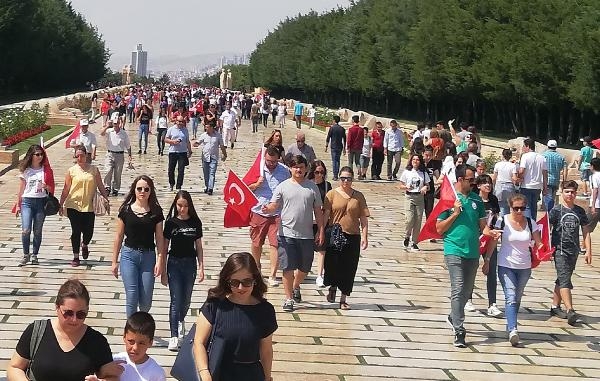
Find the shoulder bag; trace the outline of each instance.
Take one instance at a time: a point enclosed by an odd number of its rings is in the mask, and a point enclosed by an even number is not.
[[[343,232],[341,225],[339,223],[335,223],[327,227],[325,237],[326,235],[326,246],[340,252],[344,248],[347,243],[347,239]],[[347,201],[345,209],[340,219],[346,215],[348,206],[349,200],[353,197],[354,191],[350,197]]]
[[[182,343],[171,370],[170,375],[179,381],[201,381],[196,364],[193,351],[196,327],[196,323],[194,323]],[[209,341],[206,347],[208,356],[208,369],[211,375],[213,381],[219,381],[221,365],[225,348],[225,340],[215,334],[219,315],[219,305],[217,305],[217,309],[213,326],[209,337]]]
[[[60,209],[60,205],[58,200],[52,193],[48,193],[48,194],[44,202],[44,214],[47,216],[56,215]]]
[[[36,381],[35,377],[33,373],[32,368],[35,358],[36,353],[38,349],[44,334],[47,326],[47,320],[35,320],[34,322],[32,334],[30,341],[30,360],[26,372],[27,379],[31,381]]]
[[[93,204],[94,214],[97,216],[103,216],[109,214],[110,214],[110,210],[109,205],[105,201],[99,192],[96,189],[93,200]]]

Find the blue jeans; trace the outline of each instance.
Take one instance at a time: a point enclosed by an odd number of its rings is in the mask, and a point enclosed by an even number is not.
[[[520,187],[520,193],[524,195],[527,200],[526,211],[526,215],[535,220],[537,220],[537,204],[541,191],[540,189],[532,189]]]
[[[209,163],[203,159],[202,164],[203,174],[205,186],[208,190],[214,190],[215,176],[217,167],[217,163],[218,163],[216,159],[211,159]]]
[[[498,266],[498,276],[504,292],[505,298],[505,314],[507,321],[507,331],[509,332],[517,328],[517,316],[521,301],[522,296],[526,285],[531,275],[531,268],[527,269],[514,269],[501,266]]]
[[[193,288],[197,273],[196,257],[189,257],[179,258],[169,255],[168,260],[167,270],[170,298],[170,305],[169,316],[171,337],[178,337],[178,322],[184,321],[190,306]]]
[[[555,205],[555,201],[556,195],[558,189],[558,185],[547,185],[547,194],[542,196],[544,207],[545,205],[546,211],[550,211],[553,207]]]
[[[451,287],[450,295],[451,303],[451,311],[450,315],[455,332],[465,332],[463,325],[465,317],[464,308],[466,303],[471,296],[479,264],[479,258],[471,259],[464,258],[456,255],[451,255],[445,254],[444,259],[449,272]]]
[[[147,151],[148,142],[149,126],[148,124],[140,124],[138,138],[139,150]],[[142,148],[142,137],[144,140],[144,145],[142,150]]]
[[[333,179],[337,179],[339,175],[340,163],[341,156],[342,152],[342,150],[337,150],[331,149],[332,166],[333,174]]]
[[[45,218],[44,209],[46,198],[31,198],[27,197],[22,198],[21,207],[22,239],[23,255],[30,255],[31,233],[33,230],[33,254],[38,255],[42,239],[42,229]]]
[[[190,118],[192,130],[192,135],[195,139],[197,135],[198,125],[198,119],[197,117],[194,117]]]
[[[155,280],[154,273],[154,269],[156,262],[156,257],[155,250],[145,250],[135,249],[125,246],[121,248],[120,270],[125,289],[126,303],[126,313],[127,317],[138,311],[138,306],[140,311],[148,312],[151,307]]]

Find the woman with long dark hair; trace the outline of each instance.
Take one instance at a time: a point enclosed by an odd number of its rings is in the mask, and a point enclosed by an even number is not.
[[[197,267],[200,271],[198,279],[201,283],[204,279],[204,268],[202,238],[202,223],[196,211],[189,192],[182,190],[176,194],[164,226],[163,235],[165,239],[164,250],[171,249],[167,251],[167,269],[161,273],[161,283],[169,286],[170,298],[170,311],[169,316],[171,335],[168,345],[169,350],[176,351],[185,335],[185,318],[190,306],[193,288],[197,273]]]
[[[270,381],[273,355],[272,335],[278,327],[273,305],[264,298],[267,287],[252,255],[246,252],[233,253],[225,263],[219,275],[217,286],[209,290],[207,299],[202,307],[197,323],[194,344],[194,354],[198,372],[203,380],[211,380],[215,377],[222,381]],[[225,340],[225,351],[220,368],[216,370],[218,374],[210,374],[206,347],[212,330],[215,337]]]
[[[359,260],[361,250],[366,250],[368,246],[368,218],[370,214],[364,195],[353,188],[354,173],[351,167],[343,166],[339,174],[339,186],[326,194],[323,209],[324,225],[330,225],[339,224],[346,242],[342,247],[327,246],[324,261],[324,286],[330,286],[326,301],[335,303],[337,288],[341,290],[340,309],[346,310],[351,308],[345,300],[352,291]]]
[[[320,192],[322,202],[323,202],[328,191],[332,189],[332,184],[327,180],[327,171],[324,162],[320,160],[315,160],[311,165],[308,174],[308,179],[313,181],[317,186]],[[319,246],[315,246],[315,251],[319,254],[318,259],[318,264],[317,277],[315,282],[318,287],[324,287],[324,281],[323,277],[324,267],[324,259],[326,247],[325,243]],[[315,236],[318,234],[318,226],[315,221],[313,225],[313,229]]]
[[[279,152],[280,161],[283,161],[283,159],[285,155],[285,150],[283,146],[281,130],[277,129],[274,129],[271,135],[266,141],[264,144],[264,147],[269,148],[267,147],[272,146],[276,148]]]
[[[152,121],[153,116],[151,107],[147,104],[144,104],[141,108],[138,118],[139,125],[138,144],[139,147],[138,154],[145,153],[146,155],[148,143],[148,135],[151,131]],[[144,140],[144,144],[142,147],[142,138]]]
[[[163,211],[157,199],[155,186],[153,180],[146,175],[140,175],[134,180],[126,197],[119,209],[116,237],[114,242],[111,271],[117,279],[120,270],[125,289],[127,318],[139,309],[147,313],[151,308],[155,278],[161,276],[164,266],[165,256],[163,232]],[[121,258],[119,267],[118,261],[120,252]]]
[[[38,265],[38,255],[42,239],[42,229],[45,219],[44,207],[48,194],[54,194],[55,186],[53,171],[49,163],[46,151],[39,145],[31,145],[24,157],[19,164],[19,172],[20,185],[17,197],[17,201],[14,210],[17,216],[21,214],[22,233],[21,237],[23,250],[23,257],[17,266],[25,266],[31,258],[31,264]],[[33,253],[30,258],[31,234],[33,231]]]
[[[417,244],[417,238],[421,229],[421,225],[424,208],[424,194],[428,191],[430,180],[429,175],[422,158],[420,154],[411,154],[405,171],[401,173],[399,189],[406,191],[405,207],[406,223],[405,238],[403,242],[404,248],[408,250],[409,246],[412,251],[419,251]]]

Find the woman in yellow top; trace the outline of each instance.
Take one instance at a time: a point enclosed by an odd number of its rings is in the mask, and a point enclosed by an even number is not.
[[[338,287],[342,294],[340,298],[340,309],[346,310],[350,308],[345,299],[351,293],[357,269],[361,249],[365,250],[368,246],[368,218],[370,214],[364,195],[360,192],[352,188],[354,173],[351,167],[346,166],[341,168],[339,175],[340,186],[331,190],[326,194],[323,207],[325,225],[332,226],[339,223],[343,232],[346,242],[341,249],[333,247],[330,242],[326,242],[327,247],[324,259],[324,286],[330,286],[327,301],[331,303],[335,302],[336,293]]]
[[[60,215],[63,216],[66,208],[67,217],[69,218],[72,230],[71,239],[73,254],[72,266],[76,267],[80,265],[79,253],[81,248],[82,256],[84,260],[88,258],[89,254],[89,250],[88,246],[92,238],[95,220],[94,207],[93,201],[96,189],[101,193],[104,203],[108,204],[107,193],[104,187],[98,168],[86,162],[87,152],[83,145],[78,145],[75,150],[75,154],[77,162],[74,166],[70,167],[65,178],[64,187],[60,199]]]

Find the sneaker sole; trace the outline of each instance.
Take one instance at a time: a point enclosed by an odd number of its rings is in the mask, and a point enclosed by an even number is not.
[[[517,334],[509,338],[509,341],[512,346],[517,346],[519,343],[519,335]]]
[[[466,348],[467,346],[466,344],[458,343],[454,343],[454,345],[453,343],[454,347],[459,348]]]
[[[569,318],[567,319],[567,323],[572,326],[575,326],[579,317],[577,316],[573,316],[575,317]]]

